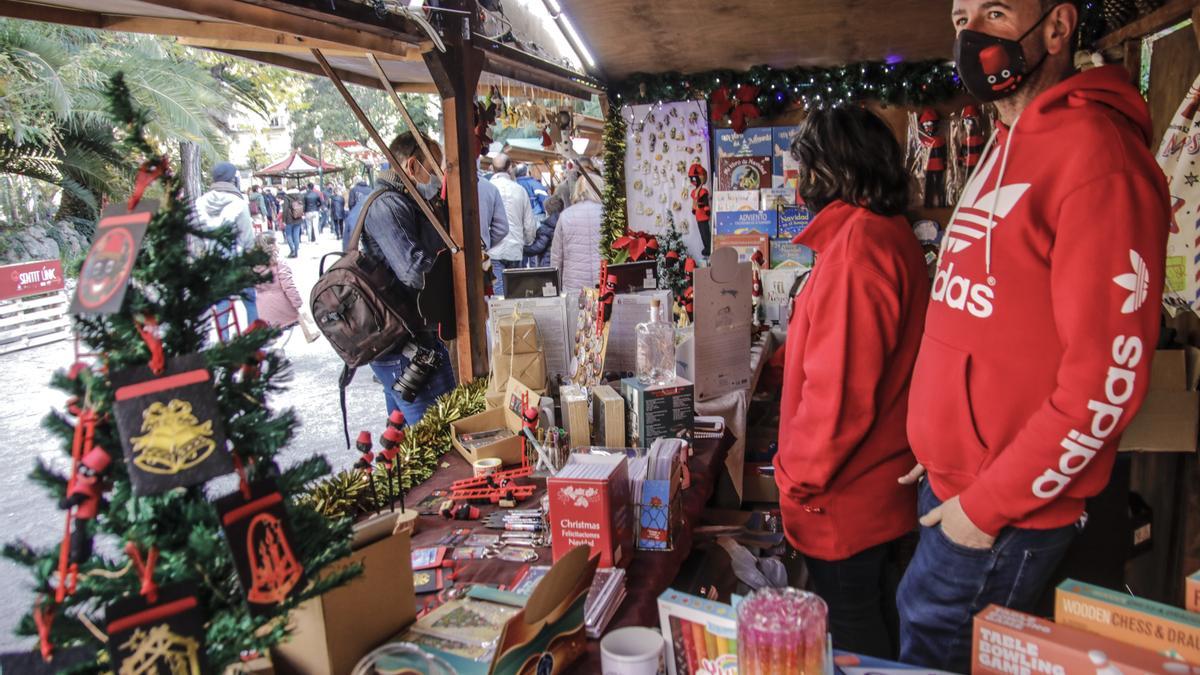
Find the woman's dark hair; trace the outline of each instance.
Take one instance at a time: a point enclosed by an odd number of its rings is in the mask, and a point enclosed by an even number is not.
[[[887,124],[872,112],[858,106],[841,106],[815,110],[801,123],[790,148],[791,155],[799,163],[799,194],[815,212],[837,199],[864,208],[881,215],[892,216],[904,214],[909,202],[909,178],[905,168],[901,149]]]

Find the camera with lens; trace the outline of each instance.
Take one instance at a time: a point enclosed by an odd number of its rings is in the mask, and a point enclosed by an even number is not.
[[[410,361],[392,385],[393,390],[400,393],[403,400],[412,403],[420,393],[425,390],[431,377],[442,364],[440,354],[433,348],[420,343],[416,338],[410,338],[400,353]]]

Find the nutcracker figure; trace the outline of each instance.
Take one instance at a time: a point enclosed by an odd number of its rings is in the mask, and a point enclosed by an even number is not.
[[[986,140],[983,134],[981,116],[977,107],[973,105],[968,105],[963,108],[961,115],[964,127],[964,139],[959,149],[959,158],[964,170],[965,176],[968,180],[980,162]]]
[[[102,447],[94,446],[82,458],[76,471],[69,481],[65,498],[60,503],[60,508],[74,508],[74,526],[71,533],[69,561],[73,564],[81,564],[91,557],[92,547],[91,531],[85,524],[94,519],[99,512],[104,484],[103,475],[111,464],[111,457]]]
[[[929,150],[925,168],[925,207],[930,208],[946,207],[947,203],[945,191],[946,151],[946,143],[940,132],[940,117],[937,112],[930,108],[926,108],[919,117],[919,135],[921,143]]]
[[[692,212],[696,220],[702,243],[702,255],[706,257],[710,254],[711,240],[711,212],[710,193],[707,187],[708,173],[700,163],[693,163],[688,171],[689,181],[693,187],[691,192],[692,206]]]

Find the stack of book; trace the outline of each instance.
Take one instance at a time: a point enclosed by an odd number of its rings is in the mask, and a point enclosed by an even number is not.
[[[588,638],[599,639],[626,596],[625,577],[625,570],[620,568],[597,569],[585,604],[585,630]]]

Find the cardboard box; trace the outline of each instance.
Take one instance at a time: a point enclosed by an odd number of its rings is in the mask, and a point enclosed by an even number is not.
[[[678,376],[673,384],[658,386],[644,385],[635,378],[626,378],[621,381],[621,392],[626,404],[626,421],[629,445],[633,447],[649,447],[657,438],[680,438],[690,442],[693,437],[694,405],[694,391],[692,383]]]
[[[600,555],[599,567],[627,566],[633,552],[630,488],[626,458],[619,455],[573,454],[560,474],[548,478],[547,482],[553,558],[557,561],[578,546],[589,546],[593,555]],[[564,476],[572,465],[611,468],[603,477],[593,478]]]
[[[533,389],[539,391],[544,391],[546,382],[546,371],[544,354],[540,352],[508,355],[493,355],[493,378],[489,387],[498,387],[502,383],[506,383],[510,378],[514,378]]]
[[[522,446],[519,436],[511,436],[491,444],[471,449],[465,447],[458,440],[462,434],[502,428],[508,428],[515,433],[520,430],[513,430],[508,427],[505,409],[497,407],[450,423],[452,445],[468,462],[473,463],[480,459],[497,457],[506,465],[520,464],[522,459]]]
[[[780,494],[774,476],[760,475],[757,469],[762,466],[770,466],[770,464],[749,464],[745,465],[743,476],[743,492],[742,497],[744,502],[779,502]]]
[[[1090,673],[1132,675],[1177,673],[1169,666],[1172,662],[1153,651],[1101,638],[1082,630],[1057,624],[996,605],[991,605],[975,616],[971,673],[992,674],[1027,673],[1046,673],[1059,674]]]
[[[738,673],[737,656],[737,615],[733,606],[668,588],[658,598],[660,630],[665,637],[667,672],[671,675],[692,675],[699,672],[712,673]]]
[[[272,658],[276,671],[281,674],[318,675],[349,673],[361,657],[399,632],[415,619],[415,599],[412,580],[410,534],[406,529],[374,540],[365,537],[355,543],[355,551],[338,565],[363,563],[363,574],[344,585],[302,604],[289,615],[290,638],[272,650]]]
[[[499,317],[496,321],[498,354],[525,354],[541,352],[541,348],[537,323],[531,314],[519,315],[514,313]]]
[[[1190,347],[1186,349],[1156,350],[1152,361],[1148,393],[1140,409],[1122,436],[1119,449],[1123,451],[1164,452],[1195,452],[1200,431],[1200,392],[1196,392],[1197,380],[1200,376],[1200,350]]]
[[[591,438],[587,396],[581,387],[573,385],[565,385],[560,388],[560,397],[562,424],[568,435],[569,442],[571,449],[588,446]]]
[[[750,263],[738,263],[736,250],[719,247],[711,257],[711,266],[695,270],[694,278],[695,298],[694,356],[692,363],[705,365],[692,368],[695,375],[695,396],[697,401],[707,401],[727,393],[749,388],[751,380],[750,354],[752,321],[752,267]]]
[[[626,432],[624,411],[625,401],[610,385],[599,385],[592,388],[592,444],[597,446],[610,447],[623,447],[626,443]]]
[[[1200,613],[1200,569],[1189,576],[1186,580],[1186,587],[1185,591],[1186,595],[1185,604],[1186,608],[1190,611]]]
[[[1056,588],[1055,622],[1118,641],[1155,651],[1168,657],[1200,664],[1200,616],[1175,607],[1136,597],[1120,592],[1068,579]]]

